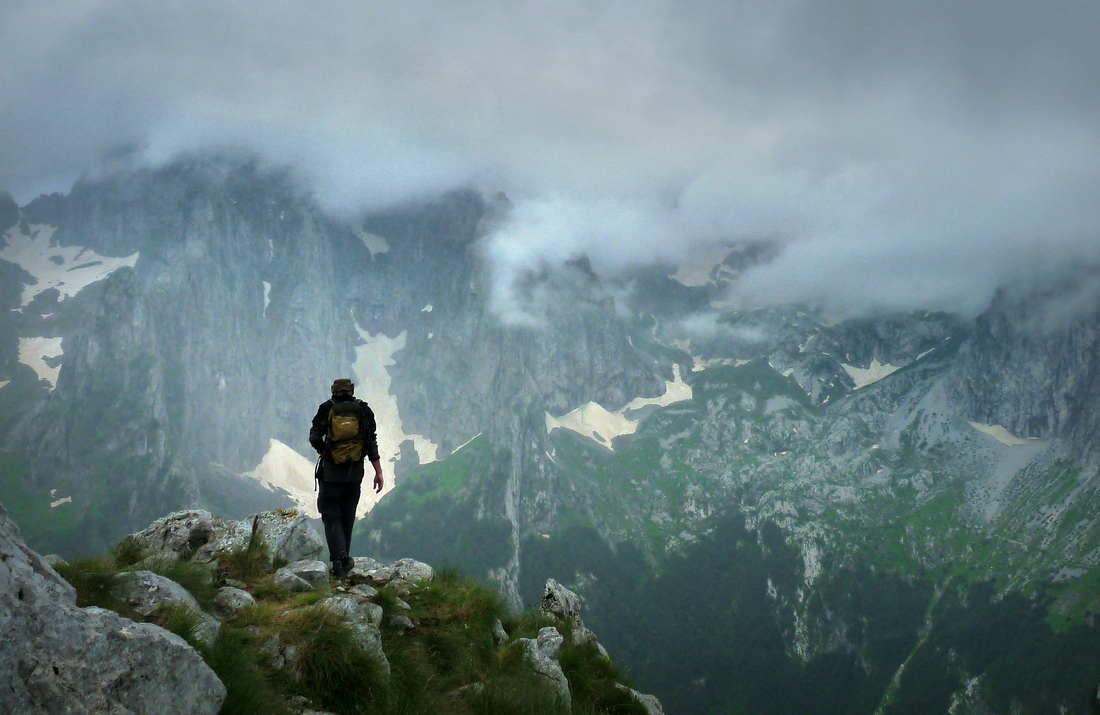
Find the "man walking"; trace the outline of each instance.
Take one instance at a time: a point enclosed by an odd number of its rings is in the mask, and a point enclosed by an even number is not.
[[[350,379],[341,378],[334,381],[331,388],[332,398],[320,405],[310,428],[309,441],[321,456],[318,508],[323,522],[332,565],[331,572],[335,579],[343,579],[354,563],[350,555],[351,538],[364,474],[364,458],[374,467],[374,491],[381,492],[384,483],[377,444],[376,424],[373,412],[366,403],[354,397],[354,384]]]

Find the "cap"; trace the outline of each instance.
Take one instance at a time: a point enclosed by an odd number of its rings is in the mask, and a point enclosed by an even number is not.
[[[341,392],[354,393],[354,383],[349,378],[338,378],[332,384],[331,391],[334,395]]]

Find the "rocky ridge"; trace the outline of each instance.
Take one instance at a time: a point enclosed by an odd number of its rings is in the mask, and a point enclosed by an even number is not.
[[[200,510],[170,514],[120,543],[118,552],[140,560],[114,577],[114,597],[120,609],[157,622],[182,611],[193,618],[172,622],[188,640],[151,623],[135,622],[101,607],[76,607],[77,593],[46,561],[24,545],[15,524],[0,509],[0,532],[5,566],[2,601],[6,611],[0,645],[15,658],[5,658],[12,685],[0,693],[0,702],[12,713],[34,712],[205,713],[255,712],[256,702],[242,704],[235,679],[223,684],[203,660],[224,648],[225,638],[239,638],[269,680],[285,682],[265,713],[386,712],[397,704],[389,691],[402,689],[397,681],[410,675],[389,660],[425,638],[434,638],[441,612],[423,609],[422,601],[449,597],[450,581],[439,581],[430,565],[408,558],[387,565],[359,557],[347,580],[330,584],[324,563],[305,557],[270,572],[286,559],[269,554],[313,556],[320,537],[292,511],[262,513],[242,522],[227,522]],[[590,647],[601,668],[612,666],[606,652],[580,620],[580,598],[550,579],[539,618],[526,625],[506,617],[514,634],[510,636],[499,618],[462,610],[468,622],[454,624],[464,630],[481,627],[501,658],[514,651],[526,665],[512,676],[529,697],[546,697],[549,711],[571,712],[574,697],[583,698],[585,712],[628,712],[657,715],[663,712],[658,701],[612,679],[603,689],[625,697],[595,695],[589,682],[579,691],[572,689],[561,662],[565,632],[575,645]],[[308,630],[348,635],[346,647],[363,654],[366,671],[342,676],[371,684],[366,699],[353,706],[312,686],[310,660],[320,658],[316,643],[288,624],[309,624]],[[440,695],[447,707],[432,712],[465,713],[474,703],[492,701],[501,686],[501,675],[486,671],[481,681],[468,669]],[[140,567],[162,568],[194,564],[220,579],[208,613],[182,584]],[[245,582],[223,576],[225,565],[250,550],[262,567]],[[87,571],[59,561],[61,570],[81,578]],[[523,638],[521,633],[538,626],[537,637]],[[280,578],[284,571],[300,583]],[[275,608],[277,618],[261,615]],[[326,653],[341,646],[325,645]]]

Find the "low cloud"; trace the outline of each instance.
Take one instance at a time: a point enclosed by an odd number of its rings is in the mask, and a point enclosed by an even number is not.
[[[505,192],[516,202],[512,218],[487,239],[502,300],[519,274],[584,253],[599,271],[612,272],[646,260],[676,260],[716,241],[774,240],[786,247],[778,259],[745,274],[730,299],[751,305],[803,300],[850,312],[895,308],[980,309],[998,285],[1039,265],[1096,260],[1100,234],[1100,9],[1090,2],[1045,6],[1025,2],[857,0],[746,4],[696,0],[532,3],[417,0],[399,4],[329,1],[147,3],[140,0],[65,0],[45,4],[17,0],[0,6],[0,137],[0,184],[24,203],[40,191],[66,189],[75,177],[114,167],[160,165],[187,151],[249,151],[294,170],[330,211],[356,212],[464,186]]]

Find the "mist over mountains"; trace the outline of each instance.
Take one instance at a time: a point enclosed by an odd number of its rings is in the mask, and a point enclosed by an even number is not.
[[[351,375],[380,418],[380,445],[390,486],[357,527],[356,554],[455,564],[500,589],[516,605],[533,602],[546,577],[560,580],[586,598],[593,625],[643,689],[657,693],[670,712],[1003,712],[1078,709],[1100,678],[1092,621],[1098,606],[1097,431],[1100,426],[1100,270],[1084,261],[1061,271],[1043,263],[1003,284],[980,310],[840,311],[818,301],[745,303],[748,284],[780,266],[792,245],[774,240],[716,242],[656,261],[594,259],[565,241],[556,260],[521,250],[529,223],[585,224],[588,218],[551,203],[533,213],[504,195],[463,190],[352,217],[323,208],[291,174],[248,161],[202,158],[77,182],[68,194],[0,204],[0,415],[0,497],[35,549],[72,555],[100,551],[161,515],[190,506],[237,518],[274,506],[314,507],[307,422],[335,376]],[[1044,677],[1018,675],[1034,661],[1051,664]]]

